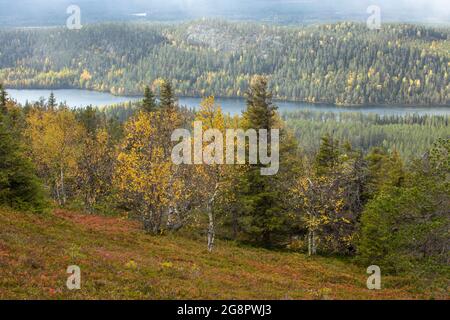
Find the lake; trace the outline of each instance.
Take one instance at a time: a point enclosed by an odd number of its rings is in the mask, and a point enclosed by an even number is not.
[[[370,106],[348,107],[302,103],[303,102],[292,102],[276,101],[275,103],[279,108],[280,112],[300,110],[310,110],[339,113],[344,112],[353,112],[358,111],[366,114],[370,113],[374,113],[382,115],[401,115],[415,113],[419,114],[450,115],[450,107],[417,107],[385,106]],[[106,93],[75,89],[59,89],[53,91],[58,102],[65,102],[71,107],[85,107],[89,105],[98,106],[102,106],[139,100],[139,97],[126,97],[116,96]],[[22,104],[37,101],[41,98],[48,98],[52,90],[38,89],[8,89],[9,96],[13,99]],[[245,100],[236,98],[217,98],[217,103],[221,105],[224,112],[229,113],[233,115],[240,114],[245,107]],[[201,98],[182,97],[178,100],[180,104],[191,108],[198,108]]]

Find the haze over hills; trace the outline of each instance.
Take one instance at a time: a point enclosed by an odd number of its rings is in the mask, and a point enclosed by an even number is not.
[[[90,23],[108,21],[144,20],[151,21],[165,21],[197,19],[203,17],[218,17],[237,20],[252,20],[286,24],[304,24],[346,20],[365,21],[369,14],[365,11],[375,1],[367,0],[343,0],[338,2],[330,0],[165,0],[95,0],[21,0],[13,2],[6,0],[0,0],[0,8],[8,8],[0,10],[0,26],[44,26],[63,25],[67,19],[66,8],[73,3],[81,7],[82,13],[82,23]],[[398,1],[380,0],[375,3],[382,8],[382,18],[386,21],[416,22],[438,24],[448,24],[450,20],[450,7],[447,0],[416,0],[412,1],[402,0]]]
[[[74,88],[108,92],[118,95],[137,95],[143,92],[144,86],[150,84],[156,89],[161,79],[172,79],[177,95],[198,97],[213,95],[217,97],[243,97],[253,74],[270,75],[270,85],[277,99],[343,105],[384,104],[417,105],[450,105],[450,87],[448,81],[450,58],[448,47],[450,30],[412,25],[386,24],[380,32],[373,32],[361,23],[343,22],[318,26],[269,26],[258,23],[230,22],[208,19],[179,24],[159,23],[111,23],[88,25],[76,32],[63,27],[33,30],[0,30],[0,43],[4,44],[0,51],[0,77],[7,88],[44,88],[61,89]]]

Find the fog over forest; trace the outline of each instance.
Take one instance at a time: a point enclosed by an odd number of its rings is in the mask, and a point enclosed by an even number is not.
[[[67,17],[66,8],[73,3],[81,7],[83,22],[88,23],[110,21],[132,20],[167,21],[196,19],[204,17],[218,17],[239,20],[255,20],[275,23],[296,24],[304,24],[345,20],[364,21],[367,17],[366,9],[371,5],[379,5],[382,10],[382,18],[387,21],[418,22],[436,24],[448,24],[450,20],[450,8],[448,0],[401,0],[397,1],[383,0],[344,0],[340,1],[326,0],[167,0],[163,1],[159,0],[21,0],[13,2],[9,0],[0,0],[0,26],[36,26],[59,25],[64,24]]]

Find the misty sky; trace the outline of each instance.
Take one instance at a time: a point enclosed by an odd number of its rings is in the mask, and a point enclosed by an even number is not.
[[[115,20],[124,18],[134,13],[147,13],[149,19],[158,19],[162,20],[166,17],[185,19],[211,16],[238,17],[260,19],[274,15],[282,15],[297,16],[304,18],[313,17],[317,19],[335,18],[362,17],[367,15],[366,10],[369,5],[379,5],[385,18],[391,21],[414,21],[418,19],[424,22],[431,22],[436,21],[450,23],[450,0],[13,0],[0,0],[0,25],[13,23],[17,20],[23,23],[37,21],[43,22],[59,21],[65,19],[65,9],[70,4],[76,4],[80,6],[88,21],[101,21],[107,19]]]

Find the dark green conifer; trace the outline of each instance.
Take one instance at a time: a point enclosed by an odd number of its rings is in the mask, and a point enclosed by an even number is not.
[[[155,97],[152,91],[149,86],[146,86],[144,92],[144,98],[142,102],[142,109],[147,112],[152,112],[156,110],[157,109],[157,105]]]
[[[170,109],[174,109],[176,104],[176,101],[172,86],[169,80],[164,80],[161,86],[160,93],[160,107],[167,110]]]
[[[3,86],[4,85],[0,83],[0,113],[5,114],[6,114],[7,110],[6,103],[7,105],[7,93]]]
[[[243,176],[240,185],[241,191],[239,195],[241,201],[244,209],[241,218],[241,226],[249,239],[253,242],[257,242],[267,247],[274,245],[274,236],[283,228],[283,216],[280,204],[280,195],[275,182],[276,178],[272,176],[265,176],[261,175],[262,164],[255,165],[250,165]],[[272,102],[272,95],[268,90],[266,77],[258,76],[253,79],[247,95],[247,110],[243,113],[246,129],[264,129],[271,130],[275,122],[275,115],[276,107]]]
[[[49,97],[47,105],[48,107],[48,109],[53,110],[57,107],[56,99],[54,94],[55,93],[51,92]]]
[[[46,203],[42,186],[35,173],[32,165],[29,160],[25,157],[16,139],[13,138],[5,123],[5,116],[0,114],[0,205],[5,205],[20,210],[28,210],[37,212],[41,212],[45,209]]]

